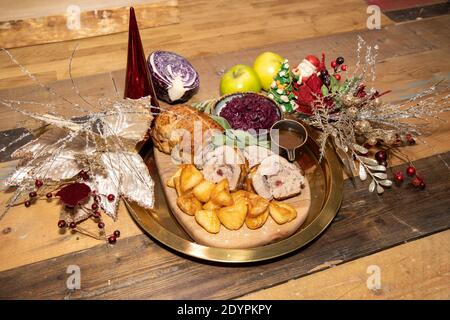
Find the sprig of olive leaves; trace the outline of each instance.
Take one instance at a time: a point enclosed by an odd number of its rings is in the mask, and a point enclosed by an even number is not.
[[[384,192],[384,188],[392,186],[392,180],[387,179],[386,168],[385,166],[381,165],[374,159],[358,155],[356,152],[353,152],[354,157],[356,158],[359,163],[359,177],[361,181],[365,181],[369,176],[373,179],[369,185],[369,192],[373,192],[376,190],[378,194],[382,194]]]

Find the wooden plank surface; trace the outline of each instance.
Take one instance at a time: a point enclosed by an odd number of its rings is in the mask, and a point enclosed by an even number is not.
[[[450,242],[450,229],[424,238],[401,245],[325,270],[263,290],[245,295],[240,298],[253,300],[280,299],[298,300],[317,299],[343,300],[352,299],[369,299],[373,300],[394,299],[439,299],[446,300],[450,299],[449,285],[450,281],[450,251],[448,247]],[[381,289],[368,288],[367,282],[373,271],[374,266],[379,268]]]
[[[57,14],[26,18],[0,20],[0,47],[10,48],[78,39],[80,39],[123,32],[128,30],[128,25],[129,7],[116,5],[112,6],[102,6],[102,3],[93,6],[92,1],[90,6],[83,6],[80,4],[72,4]],[[178,0],[149,0],[147,4],[135,5],[136,17],[141,29],[159,26],[174,24],[179,22]],[[60,2],[59,8],[64,4]],[[46,5],[51,7],[51,3]]]
[[[180,0],[179,5],[179,15],[180,23],[166,26],[141,30],[141,36],[146,55],[155,50],[165,50],[174,51],[189,58],[248,49],[277,43],[351,31],[366,29],[366,21],[368,16],[366,12],[367,4],[360,0],[348,0],[333,2],[326,0],[305,1],[289,0],[281,1],[275,0],[253,1],[227,0]],[[34,73],[41,75],[47,81],[54,81],[68,78],[67,66],[69,57],[75,45],[79,42],[79,50],[73,64],[75,76],[83,76],[124,69],[126,65],[127,32],[107,36],[12,49],[13,54]],[[14,67],[4,59],[0,59],[0,84],[1,88],[28,85],[28,80]],[[391,24],[390,20],[382,15],[382,27]],[[342,13],[352,13],[343,18]]]
[[[368,42],[380,44],[378,75],[375,85],[381,84],[381,90],[394,89],[394,93],[385,97],[394,100],[403,98],[425,86],[430,85],[450,71],[449,61],[445,59],[448,42],[442,40],[447,38],[449,28],[448,17],[399,25],[375,32],[359,32]],[[37,225],[30,225],[29,221],[34,215],[33,210],[22,207],[13,209],[0,223],[0,230],[11,228],[0,251],[0,271],[51,258],[92,247],[99,243],[95,240],[80,235],[76,241],[60,235],[54,227],[58,214],[56,205],[53,209],[47,208],[47,214],[41,216]],[[194,97],[193,101],[198,101],[218,95],[218,85],[221,71],[238,62],[250,63],[259,52],[266,50],[278,52],[293,61],[300,61],[303,56],[311,52],[318,53],[323,50],[330,56],[344,55],[349,61],[350,66],[355,62],[353,57],[356,46],[356,33],[348,33],[267,46],[262,48],[214,56],[194,58],[192,62],[199,72],[202,80],[200,92]],[[448,140],[450,125],[440,123],[431,132],[432,136],[424,137],[416,146],[407,148],[408,155],[414,160],[449,151],[450,147]],[[113,91],[109,75],[99,75],[90,77],[76,79],[82,93],[93,101],[105,95],[111,95]],[[123,238],[135,236],[142,233],[129,216],[126,210],[119,209],[119,222],[108,221],[107,226],[108,230],[121,229]],[[48,97],[39,90],[27,88],[1,90],[0,97],[19,98],[25,100],[47,101]],[[0,112],[0,129],[4,130],[25,119],[1,107]],[[58,91],[73,99],[70,81],[60,81],[54,85]],[[123,71],[114,73],[119,89],[122,90]],[[70,106],[63,105],[58,109],[70,114],[72,112]],[[30,233],[42,240],[38,244],[35,240]],[[3,204],[6,199],[5,195],[1,195],[0,200]],[[32,252],[32,254],[13,254],[16,252]],[[418,61],[425,55],[428,59]],[[394,160],[392,164],[400,163]]]
[[[65,294],[65,271],[68,264],[81,263],[86,277],[85,287],[73,297],[151,297],[208,297],[232,297],[279,283],[298,276],[327,262],[339,260],[347,261],[390,246],[448,228],[448,186],[438,184],[440,179],[449,180],[446,176],[428,178],[441,172],[448,173],[441,157],[437,156],[419,163],[424,166],[429,188],[421,193],[411,191],[387,193],[382,199],[396,202],[392,210],[383,211],[390,204],[374,196],[376,212],[365,213],[366,193],[357,188],[358,195],[353,195],[354,189],[345,189],[355,207],[343,208],[345,219],[338,226],[339,231],[352,226],[357,216],[356,237],[350,234],[340,235],[340,246],[335,246],[328,236],[337,235],[331,231],[335,224],[320,239],[305,250],[283,260],[276,261],[267,265],[258,265],[257,269],[242,267],[235,268],[218,265],[209,265],[181,258],[154,243],[139,231],[124,236],[114,248],[100,244],[88,250],[82,250],[96,245],[86,245],[83,237],[69,245],[61,241],[61,236],[53,233],[44,244],[37,242],[57,220],[49,214],[42,215],[42,228],[28,229],[35,237],[27,237],[28,250],[19,240],[1,248],[0,253],[7,252],[1,259],[2,263],[10,264],[5,269],[21,266],[29,263],[33,264],[1,273],[0,280],[9,284],[0,293],[1,297],[12,297],[11,292],[17,292],[17,296],[24,297],[32,291],[61,299]],[[403,98],[418,88],[432,83],[437,79],[448,76],[448,66],[445,58],[448,54],[448,17],[389,27],[382,31],[362,33],[366,38],[381,44],[379,74],[377,81],[389,78],[383,85],[402,93],[391,95],[392,99]],[[263,48],[225,55],[229,58],[224,62],[224,56],[193,59],[201,74],[215,74],[205,84],[196,99],[207,97],[216,89],[221,70],[237,62],[250,61],[262,50],[270,49],[297,60],[305,54],[323,49],[335,55],[344,52],[347,58],[355,45],[356,32],[269,46]],[[416,159],[448,151],[448,125],[443,125],[427,140],[430,144],[420,144],[407,150]],[[20,230],[8,229],[16,223],[23,228],[34,228],[29,222],[31,217],[14,213],[7,225],[0,221],[1,237],[20,235]],[[366,244],[352,251],[341,244],[352,239],[358,242],[362,237],[377,240],[376,244]],[[410,203],[418,213],[418,217],[406,212],[396,213],[395,208],[406,210]],[[87,95],[95,97],[106,93],[98,88],[91,88]],[[446,206],[439,213],[429,208],[434,202]],[[5,113],[6,118],[1,123],[6,129],[13,119]],[[184,287],[197,286],[197,290],[177,287],[176,281],[184,283]],[[322,252],[321,246],[330,247],[334,252]],[[401,221],[390,217],[393,212]],[[29,89],[22,89],[25,98]],[[104,80],[97,83],[103,89]],[[444,188],[436,191],[433,186]],[[417,198],[417,194],[427,196]],[[217,282],[210,279],[221,278]],[[448,154],[444,158],[448,163]],[[137,250],[141,254],[136,257]]]
[[[446,169],[443,161],[450,161],[450,152],[439,157],[435,156],[417,161],[415,167],[427,177],[428,188],[420,192],[407,185],[384,193],[382,197],[367,194],[367,182],[353,185],[348,179],[345,183],[343,203],[338,215],[328,229],[319,238],[302,250],[283,258],[268,263],[234,266],[201,262],[176,254],[143,235],[128,238],[119,242],[113,247],[103,245],[6,271],[0,273],[0,299],[18,298],[51,299],[76,298],[99,298],[104,299],[133,298],[170,299],[233,298],[322,270],[330,266],[346,262],[434,233],[448,229],[450,225],[450,171]],[[81,270],[81,290],[69,293],[66,288],[66,270],[69,265],[78,265]],[[404,169],[404,164],[393,170]]]

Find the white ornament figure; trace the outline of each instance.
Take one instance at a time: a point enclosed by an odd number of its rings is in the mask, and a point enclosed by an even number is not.
[[[298,79],[297,83],[302,84],[303,82],[307,81],[310,76],[315,73],[319,71],[320,66],[320,62],[318,58],[316,56],[312,55],[307,55],[297,67],[292,70],[292,71],[298,78]]]

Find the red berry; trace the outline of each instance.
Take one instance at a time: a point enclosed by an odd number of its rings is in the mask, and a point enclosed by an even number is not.
[[[53,196],[51,192],[50,192],[46,194],[46,197],[49,199],[53,197],[51,196]]]
[[[106,225],[102,222],[99,222],[98,224],[98,228],[103,229],[105,226]]]
[[[115,230],[114,233],[113,233],[116,238],[119,238],[120,236],[120,231],[119,230]]]
[[[399,171],[395,173],[394,176],[395,181],[399,183],[403,182],[405,177],[404,178],[404,174],[400,171]]]
[[[341,70],[344,71],[348,70],[347,69],[347,64],[346,66],[345,64],[341,66]]]
[[[116,237],[117,236],[111,235],[108,237],[108,240],[109,244],[115,244],[117,240]]]
[[[58,223],[58,227],[60,228],[64,228],[68,225],[67,224],[65,220],[59,220]]]
[[[93,203],[91,206],[92,210],[96,211],[98,208],[98,204],[97,203]]]
[[[93,214],[94,218],[100,218],[101,217],[101,213],[99,211],[95,211]]]
[[[86,171],[82,170],[78,173],[78,176],[84,180],[88,180],[90,178],[88,173]]]
[[[71,229],[75,229],[77,225],[76,224],[75,222],[70,222],[69,226]]]
[[[423,190],[424,188],[425,190],[426,185],[424,181],[422,180],[419,185],[419,188]]]
[[[416,142],[412,135],[410,134],[406,134],[406,140],[410,145],[414,145]]]
[[[336,63],[339,65],[342,65],[344,62],[344,58],[340,56],[336,59]]]
[[[387,157],[387,152],[385,150],[381,150],[375,153],[375,159],[380,163],[382,161],[386,161],[388,156]]]
[[[34,191],[33,191],[29,193],[29,197],[32,198],[36,197],[37,195],[38,194]]]
[[[43,186],[43,182],[42,181],[37,179],[36,181],[35,179],[35,185],[38,189],[39,188]]]
[[[337,64],[337,63],[334,59],[331,63],[331,67],[334,68],[336,68]]]
[[[416,176],[411,182],[411,183],[414,187],[419,188],[420,184],[424,181],[422,179]]]
[[[113,201],[115,200],[115,196],[113,194],[109,194],[107,197],[108,201],[112,202]]]
[[[24,204],[25,206],[26,207],[30,207],[31,205],[31,203],[28,199],[27,202],[26,200]]]
[[[411,177],[415,175],[416,174],[416,170],[415,167],[411,166],[408,166],[406,169],[406,174]]]
[[[334,76],[336,80],[340,81],[341,79],[341,75],[339,74],[335,74]]]

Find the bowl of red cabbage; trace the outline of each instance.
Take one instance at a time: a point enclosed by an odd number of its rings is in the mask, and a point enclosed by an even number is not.
[[[249,130],[254,130],[257,132],[267,132],[275,122],[281,119],[283,114],[281,110],[278,106],[275,101],[263,95],[256,93],[247,92],[245,93],[236,93],[224,96],[215,104],[213,114],[223,118],[228,122],[232,129],[248,131]]]
[[[198,73],[190,63],[190,62],[181,56],[175,53],[167,51],[155,51],[150,54],[147,61],[150,73],[157,98],[171,104],[185,102],[191,98],[198,91],[200,82]]]

